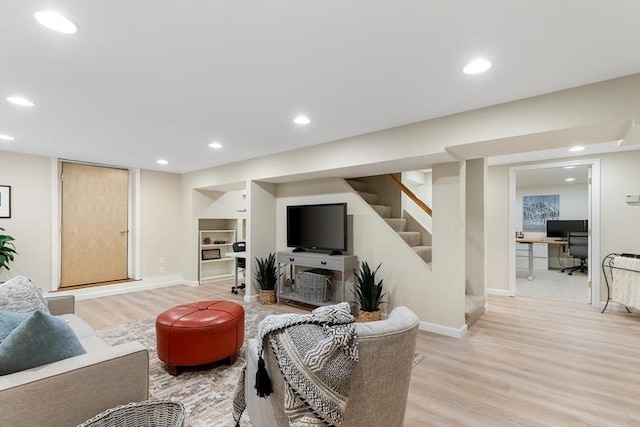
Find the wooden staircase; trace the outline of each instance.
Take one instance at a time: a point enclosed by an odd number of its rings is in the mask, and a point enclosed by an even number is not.
[[[369,191],[367,183],[355,180],[347,180],[352,187],[384,220],[414,251],[422,259],[427,263],[430,263],[432,259],[432,246],[422,245],[422,237],[421,232],[407,231],[407,220],[403,218],[392,218],[391,215],[392,210],[391,206],[381,205],[377,204],[378,200],[378,194]]]
[[[347,181],[351,186],[384,220],[419,256],[423,260],[427,263],[431,263],[432,259],[432,246],[421,245],[422,235],[420,232],[407,231],[407,220],[403,218],[395,218],[391,217],[393,207],[384,205],[378,204],[378,194],[369,190],[368,183],[354,179]],[[475,323],[485,312],[486,297],[483,295],[472,295],[467,281],[465,296],[465,322],[468,328]]]

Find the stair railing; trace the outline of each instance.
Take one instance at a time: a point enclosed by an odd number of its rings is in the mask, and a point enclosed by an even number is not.
[[[427,205],[420,199],[393,174],[387,174],[386,176],[405,194],[421,208],[424,212],[430,216],[432,216],[432,209]]]

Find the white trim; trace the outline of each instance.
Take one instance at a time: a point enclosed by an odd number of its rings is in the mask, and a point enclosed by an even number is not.
[[[60,221],[59,182],[59,161],[55,158],[51,158],[51,267],[50,288],[53,292],[58,289],[60,284],[61,269],[60,248]]]
[[[509,290],[499,289],[491,288],[489,288],[487,289],[488,295],[506,296],[508,297],[513,296]]]
[[[465,336],[467,332],[467,326],[466,324],[459,328],[453,328],[427,322],[420,321],[419,326],[419,330],[456,338],[461,338]]]
[[[129,192],[131,203],[131,222],[129,230],[129,264],[130,276],[136,280],[142,279],[141,268],[141,203],[140,198],[141,174],[139,168],[133,168],[129,171],[131,175]]]
[[[509,174],[509,285],[509,294],[516,296],[515,251],[515,215],[514,217],[516,202],[516,171],[553,168],[569,165],[589,165],[592,169],[592,183],[591,190],[592,194],[590,210],[592,219],[589,225],[591,231],[590,258],[589,260],[590,266],[597,266],[600,253],[600,194],[601,188],[600,163],[600,159],[596,158],[590,159],[573,159],[547,163],[541,163],[519,166],[509,167]],[[600,274],[592,274],[592,287],[591,306],[598,308],[600,299]]]
[[[249,303],[258,302],[259,300],[259,295],[249,295],[245,294],[244,299],[245,302]]]
[[[606,313],[610,311],[614,311],[624,313],[628,313],[627,307],[631,313],[640,313],[640,309],[633,307],[629,307],[617,302],[610,300],[605,312]],[[606,301],[600,301],[597,307],[602,310],[606,306]]]
[[[77,300],[83,300],[106,296],[116,295],[141,291],[179,285],[184,285],[193,287],[198,286],[198,282],[184,281],[181,276],[173,276],[173,277],[149,279],[132,282],[125,282],[116,284],[68,290],[51,293],[46,293],[44,297],[51,297],[69,295],[74,295]]]

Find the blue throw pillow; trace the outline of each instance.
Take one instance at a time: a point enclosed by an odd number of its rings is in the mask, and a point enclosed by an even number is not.
[[[72,329],[67,324],[65,320],[37,310],[13,330],[0,345],[0,375],[5,375],[43,365],[86,353]]]
[[[30,316],[28,313],[21,313],[6,311],[0,311],[0,343],[19,325]]]

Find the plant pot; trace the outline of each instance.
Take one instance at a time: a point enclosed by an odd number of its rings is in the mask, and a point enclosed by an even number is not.
[[[364,311],[360,310],[358,316],[358,322],[364,322],[377,321],[381,320],[381,310],[374,311],[372,312]]]
[[[275,304],[277,301],[276,295],[276,291],[274,290],[260,290],[260,296],[259,298],[260,304],[266,305]]]

